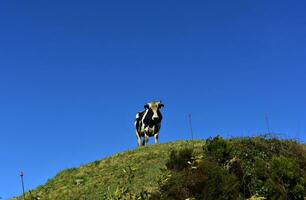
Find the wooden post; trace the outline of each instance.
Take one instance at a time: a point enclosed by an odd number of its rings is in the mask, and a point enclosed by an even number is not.
[[[24,184],[23,175],[24,177],[23,171],[20,172],[21,182],[22,186],[23,198],[25,200],[25,195]]]
[[[193,132],[191,120],[191,116],[190,112],[188,116],[189,118],[190,132],[191,136],[191,140],[193,140]]]

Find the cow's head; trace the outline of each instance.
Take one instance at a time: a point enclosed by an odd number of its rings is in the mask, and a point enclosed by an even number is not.
[[[144,105],[144,108],[147,110],[151,111],[153,113],[152,116],[152,120],[157,120],[162,117],[161,116],[161,115],[159,110],[164,107],[164,104],[160,101],[154,102],[156,101],[152,102],[151,102]]]

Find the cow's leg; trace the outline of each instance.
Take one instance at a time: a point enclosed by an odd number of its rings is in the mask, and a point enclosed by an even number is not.
[[[157,132],[154,136],[155,140],[155,144],[158,144],[158,134]]]
[[[136,134],[138,146],[141,146],[141,138],[138,132],[136,130]]]
[[[143,145],[146,146],[148,142],[149,137],[145,132],[144,136]]]

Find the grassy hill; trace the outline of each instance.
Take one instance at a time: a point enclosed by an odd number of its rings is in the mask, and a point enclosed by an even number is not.
[[[65,200],[88,199],[92,200],[113,199],[184,199],[188,198],[193,199],[241,199],[259,196],[271,199],[299,199],[303,200],[306,195],[306,147],[292,141],[283,141],[275,139],[267,139],[259,137],[251,138],[239,138],[227,140],[218,137],[207,140],[189,141],[180,141],[138,148],[134,150],[120,153],[107,158],[74,168],[68,169],[59,173],[45,184],[26,194],[26,199],[61,199]],[[224,195],[228,198],[205,195],[206,194],[219,195],[223,192],[237,196]],[[229,184],[236,186],[228,189]],[[276,196],[281,192],[284,196]],[[222,190],[218,192],[215,188]],[[20,197],[15,200],[23,199]]]
[[[150,145],[146,147],[141,147],[131,151],[127,151],[113,155],[113,156],[84,165],[80,166],[80,168],[73,168],[65,170],[59,173],[53,178],[49,180],[46,184],[39,187],[31,192],[33,197],[39,197],[43,199],[103,199],[104,195],[112,194],[117,190],[124,188],[129,190],[132,192],[137,192],[143,190],[147,190],[151,191],[156,189],[161,175],[162,170],[166,169],[165,165],[171,151],[174,149],[178,150],[189,146],[193,146],[200,151],[205,141],[178,141],[174,142],[156,145]],[[27,193],[26,197],[31,200],[30,193]]]

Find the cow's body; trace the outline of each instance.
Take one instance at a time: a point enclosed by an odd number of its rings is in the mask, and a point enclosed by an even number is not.
[[[149,137],[150,137],[154,136],[155,140],[155,143],[158,143],[158,137],[159,131],[161,127],[162,115],[159,109],[165,106],[160,102],[151,102],[145,105],[145,110],[142,112],[137,113],[135,121],[136,136],[137,136],[138,145],[146,145],[148,141]],[[141,138],[143,138],[142,142]]]

